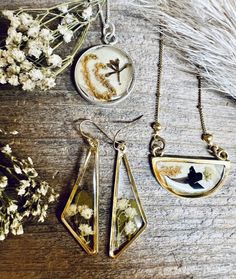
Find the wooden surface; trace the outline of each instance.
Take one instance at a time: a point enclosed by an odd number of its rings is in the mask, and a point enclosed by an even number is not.
[[[205,92],[204,103],[207,114],[207,123],[217,142],[228,150],[233,165],[230,176],[225,185],[214,197],[194,200],[178,199],[160,188],[151,173],[148,161],[148,147],[152,130],[148,124],[153,120],[156,80],[156,66],[158,54],[158,47],[157,35],[151,25],[139,17],[136,12],[127,7],[128,0],[120,0],[112,2],[112,13],[122,47],[131,54],[137,65],[137,80],[135,89],[131,97],[120,105],[113,108],[99,108],[85,102],[75,90],[70,78],[70,69],[58,79],[56,88],[47,93],[38,91],[30,93],[26,93],[14,88],[0,88],[0,127],[10,131],[17,130],[21,133],[17,137],[8,136],[1,139],[2,142],[11,142],[16,153],[22,157],[32,157],[39,172],[60,194],[60,201],[51,208],[47,221],[43,224],[30,223],[26,226],[24,235],[17,237],[10,237],[0,245],[0,279],[7,279],[109,279],[144,279],[148,278],[163,279],[183,279],[187,278],[230,279],[236,278],[236,203],[235,199],[236,161],[236,102],[215,92]],[[85,147],[81,138],[74,129],[72,122],[76,119],[92,118],[114,131],[121,127],[120,121],[134,118],[143,114],[143,119],[124,136],[128,142],[130,162],[134,172],[140,194],[149,222],[148,228],[132,247],[118,260],[109,259],[107,255],[109,232],[114,151],[107,143],[101,142],[100,237],[100,254],[92,257],[86,255],[60,222],[57,217],[67,198],[85,152]],[[195,78],[175,68],[176,58],[168,48],[165,54],[164,88],[162,103],[162,122],[165,128],[163,134],[167,141],[167,153],[190,155],[207,155],[204,144],[200,139],[200,127],[198,114],[196,109],[197,93],[197,84]],[[99,24],[96,23],[86,42],[86,46],[99,44]],[[34,7],[50,5],[60,1],[25,0],[23,4]],[[14,0],[8,2],[0,0],[0,9],[20,7],[24,1]]]

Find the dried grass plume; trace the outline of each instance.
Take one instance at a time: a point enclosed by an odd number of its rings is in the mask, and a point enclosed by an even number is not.
[[[176,49],[183,59],[193,65],[195,70],[200,69],[202,75],[207,82],[208,87],[228,94],[236,99],[236,6],[236,0],[133,0],[131,5],[135,5],[143,15],[147,18],[158,28],[162,28],[164,34],[168,37],[167,42]]]

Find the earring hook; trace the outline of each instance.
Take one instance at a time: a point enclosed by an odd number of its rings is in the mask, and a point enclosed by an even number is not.
[[[82,121],[79,126],[79,130],[82,136],[86,138],[91,138],[91,136],[90,136],[83,131],[83,125],[85,125],[85,123],[89,123],[92,124],[103,134],[111,141],[112,144],[113,142],[113,141],[112,137],[107,134],[104,129],[100,127],[97,123],[92,121],[92,120],[87,119],[83,121]]]
[[[119,145],[121,143],[122,145],[121,148],[125,149],[125,142],[122,142],[122,143],[121,142],[117,140],[118,135],[124,130],[133,125],[143,117],[143,115],[140,116],[128,122],[128,124],[127,124],[122,128],[117,131],[114,137],[113,144],[114,149],[118,150],[120,148],[118,147],[116,146]]]
[[[126,129],[138,121],[144,116],[142,115],[130,121],[122,128],[117,131],[113,137],[113,138],[99,125],[95,122],[91,120],[87,119],[83,120],[80,124],[79,126],[79,130],[82,136],[89,140],[93,139],[92,138],[90,135],[84,132],[83,125],[85,125],[87,123],[93,124],[97,129],[111,141],[110,144],[112,144],[114,148],[114,149],[118,150],[119,148],[117,147],[121,142],[117,140],[118,135],[124,130]],[[125,145],[123,141],[123,146]],[[76,119],[75,124],[77,121]]]

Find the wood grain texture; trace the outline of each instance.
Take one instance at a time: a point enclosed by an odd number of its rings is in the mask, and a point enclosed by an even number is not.
[[[10,237],[0,245],[0,279],[7,279],[120,279],[183,279],[187,278],[202,279],[236,279],[236,195],[235,190],[236,170],[236,102],[218,93],[207,91],[204,96],[204,107],[207,114],[206,124],[214,134],[217,142],[228,150],[232,163],[231,174],[224,187],[213,197],[194,200],[179,199],[168,193],[159,186],[152,175],[148,161],[148,147],[152,131],[149,124],[153,119],[156,82],[156,66],[158,54],[158,37],[153,27],[127,6],[128,0],[119,0],[112,3],[112,14],[120,41],[119,45],[132,55],[137,67],[137,80],[135,89],[131,97],[118,106],[110,108],[99,108],[84,101],[77,93],[71,81],[69,69],[59,77],[56,88],[47,93],[38,91],[28,93],[9,87],[0,88],[0,126],[8,131],[17,130],[21,133],[13,138],[9,136],[1,138],[2,142],[11,142],[16,153],[22,157],[31,156],[39,172],[61,195],[59,203],[51,207],[48,220],[43,224],[30,223],[26,225],[25,234],[19,237]],[[149,224],[148,228],[119,260],[111,260],[107,256],[114,156],[114,151],[107,143],[101,142],[100,236],[100,255],[90,257],[85,254],[57,218],[58,213],[64,205],[84,155],[85,147],[82,140],[73,127],[73,120],[77,119],[92,118],[114,131],[121,127],[120,121],[134,118],[142,114],[144,118],[125,135],[129,149],[129,156]],[[163,135],[168,143],[166,153],[190,155],[206,155],[205,147],[199,138],[201,133],[199,118],[196,108],[197,96],[197,83],[194,77],[181,71],[174,66],[179,64],[171,49],[166,49],[161,119],[164,127]],[[6,1],[0,0],[0,9],[21,7],[22,5],[35,7],[51,5],[61,1],[16,0]],[[99,23],[94,24],[84,47],[100,43]],[[180,64],[184,69],[188,65]]]

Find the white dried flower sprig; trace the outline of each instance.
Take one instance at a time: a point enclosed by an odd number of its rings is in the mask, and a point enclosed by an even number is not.
[[[117,219],[116,224],[117,222],[116,233],[116,248],[119,249],[121,245],[131,238],[137,231],[138,229],[138,224],[140,220],[140,214],[136,208],[135,207],[135,201],[130,199],[122,198],[120,199],[118,199],[117,204],[116,217]]]
[[[94,214],[94,210],[92,209],[87,205],[86,204],[82,205],[78,205],[74,203],[72,203],[67,210],[67,216],[73,219],[74,217],[75,219],[74,220],[78,229],[80,233],[80,236],[83,237],[84,241],[88,244],[91,242],[90,236],[94,234],[93,228],[94,222],[93,218],[92,218]]]
[[[57,196],[58,196],[48,183],[40,180],[38,174],[33,165],[31,157],[26,160],[20,160],[13,156],[11,147],[7,145],[0,148],[0,240],[4,240],[10,232],[14,235],[24,234],[23,225],[26,220],[30,218],[33,218],[43,223],[47,215],[48,205],[56,200]]]
[[[14,11],[2,11],[2,15],[9,21],[9,26],[6,39],[4,45],[0,46],[0,84],[9,84],[13,86],[21,86],[23,90],[31,91],[37,89],[46,91],[52,88],[56,85],[56,77],[70,65],[71,65],[76,54],[84,41],[91,22],[96,18],[99,11],[93,12],[93,7],[104,0],[93,0],[89,1],[77,0],[66,4],[62,4],[46,9],[21,9]],[[78,39],[73,51],[69,56],[63,58],[54,52],[64,43],[70,43],[75,35]]]

